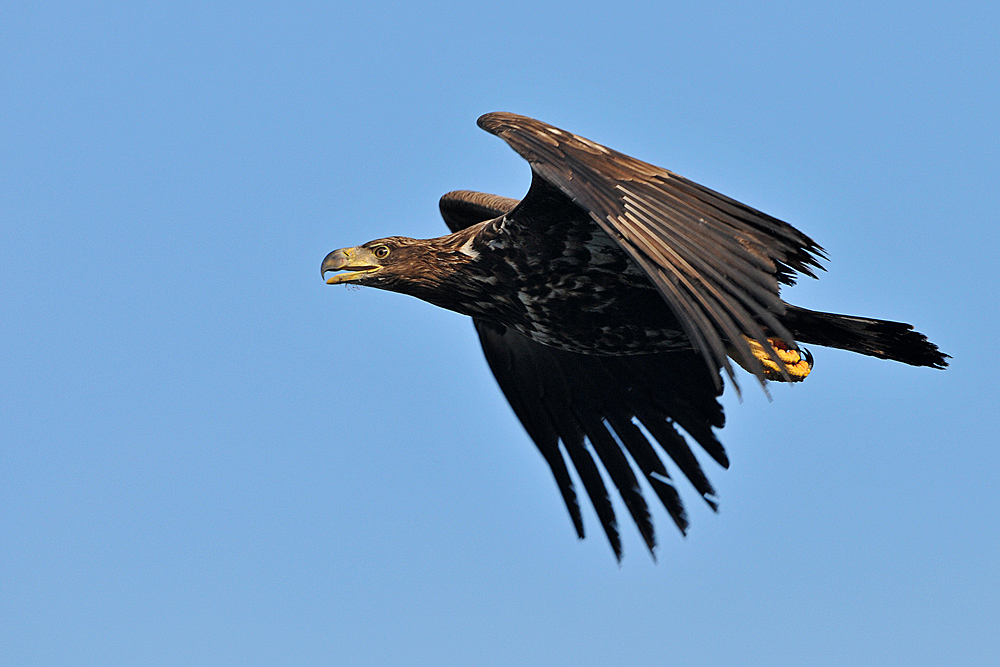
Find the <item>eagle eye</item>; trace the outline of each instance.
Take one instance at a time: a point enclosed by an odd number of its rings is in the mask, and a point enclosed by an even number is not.
[[[373,249],[373,253],[375,257],[379,259],[383,259],[390,254],[390,250],[387,246],[383,245],[378,245]]]

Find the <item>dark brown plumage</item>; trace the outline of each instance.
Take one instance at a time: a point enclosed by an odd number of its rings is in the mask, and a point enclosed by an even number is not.
[[[621,547],[614,511],[593,451],[617,489],[651,552],[655,546],[654,528],[634,469],[642,473],[682,532],[688,527],[683,505],[656,448],[656,443],[714,509],[714,491],[679,428],[725,468],[729,462],[712,429],[723,427],[721,369],[736,383],[730,358],[763,379],[800,380],[808,374],[812,361],[797,354],[796,341],[836,347],[911,364],[944,368],[946,356],[907,324],[815,312],[784,303],[778,287],[793,284],[797,273],[814,277],[823,249],[790,225],[671,173],[530,118],[497,112],[478,119],[481,127],[505,140],[532,165],[533,181],[523,201],[461,190],[443,195],[439,208],[452,234],[424,241],[394,236],[328,254],[321,272],[339,271],[327,282],[360,284],[401,292],[473,317],[488,362],[511,406],[550,466],[580,538],[585,534],[577,498],[562,450],[566,452],[588,494],[617,557]]]

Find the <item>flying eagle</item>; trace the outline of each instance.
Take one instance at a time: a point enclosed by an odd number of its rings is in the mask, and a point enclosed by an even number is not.
[[[330,252],[320,266],[327,283],[364,285],[403,293],[472,317],[488,363],[511,406],[550,467],[579,537],[585,537],[580,507],[564,453],[575,468],[618,560],[622,549],[614,510],[594,454],[615,486],[652,554],[656,544],[654,526],[635,471],[645,478],[683,534],[688,526],[685,510],[659,450],[666,454],[712,508],[717,508],[714,490],[681,431],[724,468],[729,458],[713,431],[725,424],[720,402],[724,371],[738,390],[730,358],[760,380],[800,381],[812,370],[812,358],[798,342],[833,347],[919,366],[945,368],[947,356],[908,324],[811,311],[784,302],[779,295],[780,285],[792,285],[798,273],[813,277],[824,252],[814,241],[790,225],[682,177],[534,119],[508,113],[491,113],[478,118],[479,127],[503,139],[532,166],[532,183],[523,201],[470,191],[449,192],[440,199],[440,211],[452,234],[429,240],[390,237]]]

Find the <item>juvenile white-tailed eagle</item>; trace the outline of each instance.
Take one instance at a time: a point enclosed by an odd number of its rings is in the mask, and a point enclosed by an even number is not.
[[[585,535],[578,500],[563,451],[578,473],[618,559],[621,546],[614,510],[593,453],[611,478],[651,552],[657,542],[636,470],[646,479],[682,532],[689,522],[657,445],[715,510],[714,491],[679,428],[725,468],[729,459],[712,430],[723,426],[721,369],[736,383],[730,358],[761,380],[798,381],[808,376],[813,361],[797,342],[834,347],[914,365],[945,368],[947,356],[908,324],[811,311],[788,304],[779,297],[780,285],[792,285],[798,273],[813,277],[824,252],[815,242],[790,225],[679,176],[536,120],[506,112],[481,116],[478,126],[500,137],[532,165],[532,184],[523,201],[459,190],[442,196],[439,209],[452,234],[430,240],[390,237],[329,253],[320,267],[329,284],[359,284],[403,293],[472,317],[488,363],[514,411],[551,468],[580,539]]]

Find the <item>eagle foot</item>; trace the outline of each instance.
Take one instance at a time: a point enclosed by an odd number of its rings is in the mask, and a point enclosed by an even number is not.
[[[782,371],[762,345],[755,340],[745,337],[755,357],[760,361],[764,368],[764,377],[768,380],[784,382],[798,382],[803,380],[811,371],[813,364],[812,356],[808,351],[803,349],[801,353],[790,348],[783,340],[773,337],[767,339],[777,356],[784,363],[788,378],[784,375]]]

